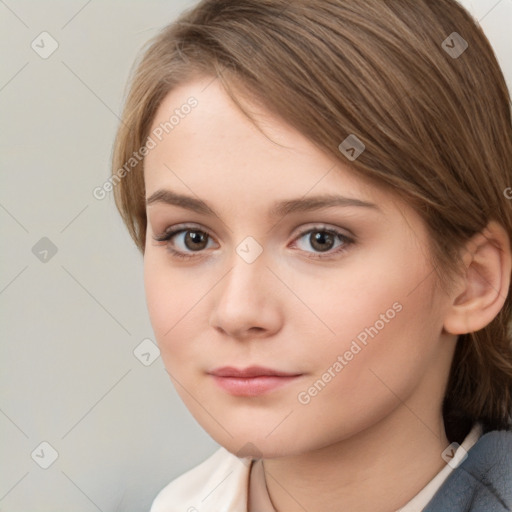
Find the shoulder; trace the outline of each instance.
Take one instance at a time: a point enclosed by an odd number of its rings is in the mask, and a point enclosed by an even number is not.
[[[484,434],[467,453],[467,457],[451,474],[424,510],[424,512],[435,512],[449,510],[455,512],[461,511],[482,512],[501,512],[512,511],[512,431],[504,430],[495,430]]]
[[[222,503],[222,510],[227,512],[234,511],[246,512],[247,503],[247,494],[250,466],[250,461],[236,457],[222,446],[208,458],[198,465],[176,478],[160,491],[153,502],[150,512],[196,512],[219,511]]]

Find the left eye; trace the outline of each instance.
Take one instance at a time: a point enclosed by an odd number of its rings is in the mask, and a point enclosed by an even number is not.
[[[332,229],[314,228],[302,233],[296,240],[306,240],[306,244],[313,248],[316,253],[324,253],[330,251],[334,253],[340,252],[346,248],[352,241],[351,239],[342,233]],[[298,247],[307,252],[311,252],[306,249],[308,248]],[[338,250],[331,251],[333,248]],[[338,245],[334,245],[337,243],[338,241]]]

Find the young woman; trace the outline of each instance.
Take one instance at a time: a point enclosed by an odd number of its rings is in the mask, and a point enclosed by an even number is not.
[[[134,71],[114,149],[112,185],[119,210],[144,259],[146,295],[150,317],[167,371],[189,411],[221,447],[210,458],[170,483],[155,499],[151,512],[279,512],[512,511],[512,347],[509,333],[512,219],[512,128],[509,92],[488,40],[470,15],[453,0],[204,0],[154,37]]]

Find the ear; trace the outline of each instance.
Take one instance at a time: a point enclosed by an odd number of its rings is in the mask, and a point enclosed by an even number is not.
[[[468,241],[463,250],[463,274],[458,279],[451,298],[451,305],[445,318],[444,329],[448,333],[456,335],[478,331],[486,326],[496,317],[503,306],[509,291],[511,272],[511,253],[510,242],[507,232],[501,225],[494,221],[490,221],[486,228]]]

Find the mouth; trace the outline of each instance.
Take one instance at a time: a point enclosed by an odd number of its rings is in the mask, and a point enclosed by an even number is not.
[[[236,396],[257,396],[271,392],[301,377],[304,374],[298,373],[291,373],[263,367],[254,366],[243,369],[231,367],[224,367],[215,369],[208,373],[219,387],[230,394]]]

